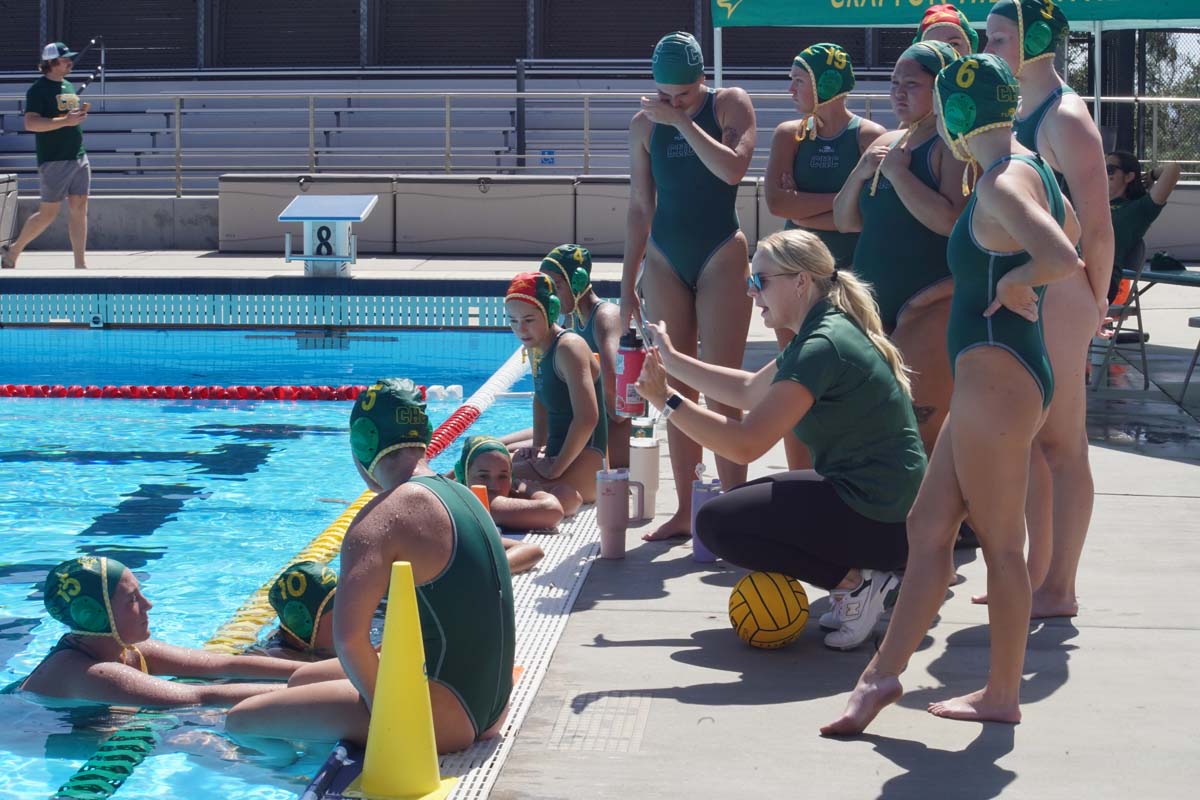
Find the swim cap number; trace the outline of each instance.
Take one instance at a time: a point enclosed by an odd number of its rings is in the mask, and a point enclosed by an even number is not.
[[[960,67],[956,74],[955,79],[957,85],[963,89],[967,89],[971,87],[975,81],[976,77],[976,71],[979,66],[979,62],[975,59],[967,59]]]
[[[367,391],[366,399],[361,404],[362,411],[370,411],[375,404],[377,397],[377,392],[373,389]]]
[[[845,69],[848,62],[848,55],[843,51],[827,50],[827,66],[834,66],[838,69]]]
[[[307,578],[302,572],[292,572],[280,580],[278,584],[287,597],[299,597],[303,596],[307,588]]]
[[[1042,16],[1047,20],[1052,20],[1055,7],[1053,0],[1046,0],[1046,6],[1041,11]]]
[[[576,262],[581,264],[585,263],[585,260],[582,248],[576,248],[573,254],[573,258]]]

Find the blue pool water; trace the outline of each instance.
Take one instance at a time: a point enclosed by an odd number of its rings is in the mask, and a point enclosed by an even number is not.
[[[255,330],[224,331],[32,329],[0,327],[0,383],[105,385],[110,384],[188,385],[365,384],[382,377],[407,376],[422,384],[461,384],[472,392],[516,349],[518,341],[508,332],[358,331],[329,336],[319,332]],[[515,389],[532,390],[531,381]]]
[[[134,570],[152,602],[151,625],[154,637],[186,646],[200,646],[250,594],[332,521],[364,489],[349,456],[346,432],[349,402],[152,401],[0,398],[0,681],[7,683],[29,673],[65,629],[44,615],[39,585],[51,565],[82,552],[117,557]],[[487,334],[398,334],[387,349],[374,341],[327,358],[327,351],[281,350],[277,340],[247,340],[244,334],[156,334],[167,364],[155,362],[151,351],[122,352],[113,331],[47,332],[101,337],[107,356],[73,360],[97,342],[66,338],[65,366],[52,370],[51,345],[39,344],[28,364],[8,349],[10,331],[0,331],[0,382],[102,383],[342,383],[406,373],[423,382],[462,383],[470,394],[513,349],[513,337]],[[325,756],[317,751],[286,769],[271,769],[241,757],[228,762],[219,758],[221,717],[192,711],[179,715],[180,723],[119,792],[117,797],[294,798]],[[69,777],[120,720],[119,715],[47,710],[23,695],[0,696],[0,773],[6,776],[1,796],[43,799]],[[498,435],[529,423],[528,399],[500,399],[471,430]],[[194,380],[181,371],[193,369],[207,348],[210,372]],[[431,402],[430,413],[436,424],[457,405]],[[436,459],[434,467],[448,470],[456,454],[451,451]],[[152,336],[140,333],[126,340],[140,347]],[[229,345],[227,365],[211,348]],[[418,367],[422,351],[439,364]],[[23,331],[22,341],[33,342],[33,331]],[[477,353],[494,351],[489,364]],[[99,377],[122,369],[120,378]]]

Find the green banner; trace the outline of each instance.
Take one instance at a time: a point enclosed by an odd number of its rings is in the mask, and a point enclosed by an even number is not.
[[[715,27],[758,26],[917,26],[925,8],[945,0],[711,0]],[[1182,24],[1200,19],[1200,0],[1060,0],[1059,5],[1072,23],[1097,21],[1139,21]],[[954,4],[972,21],[982,25],[994,0],[958,0]]]

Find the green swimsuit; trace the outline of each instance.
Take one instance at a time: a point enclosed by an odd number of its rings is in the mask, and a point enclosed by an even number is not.
[[[701,273],[714,253],[739,231],[739,222],[735,208],[738,186],[729,184],[714,175],[703,163],[678,129],[671,125],[656,124],[651,135],[649,151],[657,196],[649,240],[663,255],[682,282],[695,293]],[[702,106],[692,118],[703,131],[718,142],[722,141],[722,131],[715,113],[715,91],[710,89]]]
[[[1003,306],[989,319],[982,315],[994,300],[997,283],[1008,272],[1029,262],[1031,258],[1026,251],[998,252],[985,249],[975,239],[972,223],[978,195],[971,197],[951,234],[948,252],[954,279],[954,288],[948,332],[948,346],[952,371],[960,354],[975,347],[992,346],[1006,350],[1030,372],[1042,394],[1043,408],[1048,406],[1053,396],[1054,378],[1045,345],[1040,310],[1045,287],[1035,287],[1039,300],[1039,320],[1034,324]],[[985,174],[1007,160],[1018,160],[1033,166],[1041,176],[1052,214],[1061,227],[1065,218],[1065,205],[1052,171],[1040,157],[1014,155],[1005,157],[988,167]]]
[[[545,453],[551,457],[557,456],[561,450],[573,419],[573,412],[568,385],[557,372],[555,354],[561,337],[571,332],[562,331],[556,337],[540,361],[534,379],[536,397],[546,410],[548,421],[548,435]],[[605,457],[607,452],[607,416],[601,375],[597,374],[594,383],[599,419],[585,447],[595,450]]]
[[[1039,152],[1037,144],[1041,126],[1050,110],[1061,98],[1065,94],[1075,92],[1069,86],[1060,85],[1031,113],[1024,118],[1018,117],[1014,119],[1013,130],[1014,136],[1018,142],[1030,150]],[[1055,170],[1051,170],[1063,193],[1066,197],[1070,198],[1070,193],[1063,175]]]
[[[803,138],[798,145],[792,169],[793,178],[797,191],[818,194],[835,194],[839,192],[860,158],[858,137],[861,120],[859,116],[853,116],[843,132],[832,138],[824,138],[818,134],[815,139]],[[850,268],[859,237],[858,233],[844,233],[834,230],[809,229],[825,243],[833,255],[838,268]],[[790,219],[785,222],[785,229],[801,228]]]
[[[598,343],[595,337],[595,322],[597,314],[602,306],[609,302],[601,299],[593,309],[586,322],[580,325],[578,315],[573,315],[572,326],[572,331],[583,338],[588,345],[591,351],[598,354],[600,352]]]
[[[880,174],[876,195],[870,196],[870,181],[864,183],[859,196],[859,207],[862,218],[862,229],[853,258],[853,271],[869,282],[879,306],[882,323],[887,332],[893,331],[904,308],[918,294],[951,277],[946,254],[948,238],[929,229],[909,211],[889,180]],[[940,188],[932,166],[933,150],[939,138],[936,134],[912,151],[910,170],[923,184],[936,191]]]
[[[511,691],[515,648],[515,620],[510,572],[499,534],[490,516],[468,488],[443,477],[426,475],[413,478],[409,482],[426,488],[439,499],[452,520],[453,549],[449,562],[438,576],[416,588],[428,678],[443,685],[456,695],[472,720],[476,738],[496,723],[506,709]]]

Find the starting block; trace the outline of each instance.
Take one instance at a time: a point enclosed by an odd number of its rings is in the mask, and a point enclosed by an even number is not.
[[[357,251],[357,235],[351,232],[352,223],[365,221],[377,203],[378,195],[297,195],[277,218],[282,222],[302,222],[304,241],[302,255],[292,255],[291,232],[285,234],[285,262],[305,261],[305,275],[327,277],[351,277],[350,265],[356,263]]]

